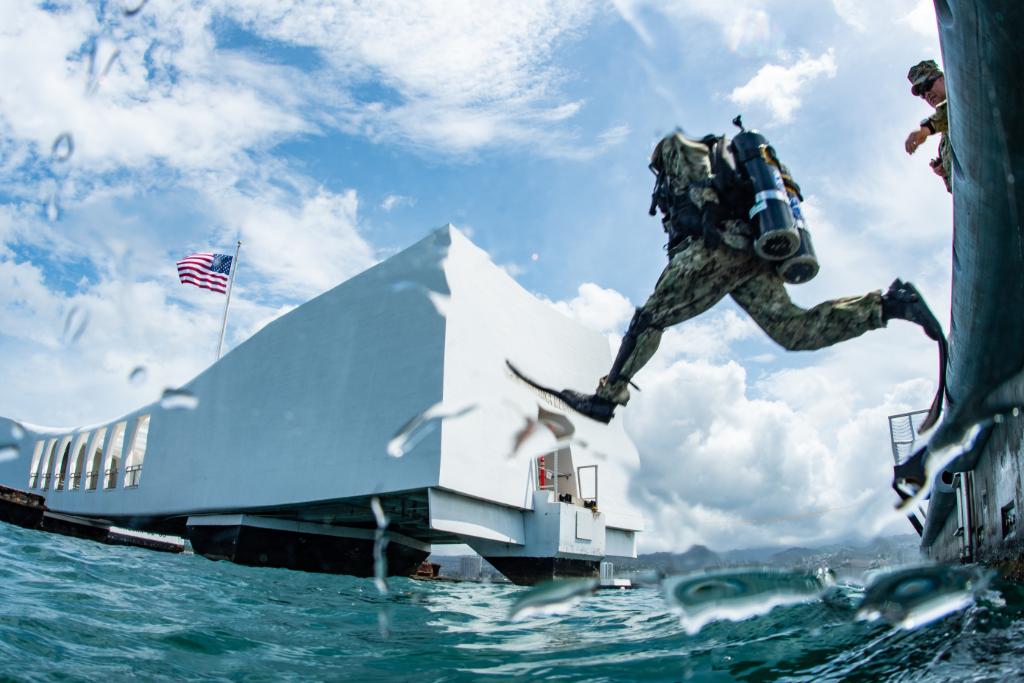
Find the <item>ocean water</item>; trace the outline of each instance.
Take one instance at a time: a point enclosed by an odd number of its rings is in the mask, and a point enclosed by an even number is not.
[[[714,622],[689,635],[659,590],[597,591],[561,613],[510,621],[509,611],[527,589],[507,585],[427,582],[392,577],[388,596],[379,595],[372,579],[245,567],[191,555],[174,555],[94,543],[0,524],[0,681],[222,680],[241,681],[323,680],[386,681],[1003,681],[1024,679],[1024,592],[1018,586],[997,582],[973,605],[912,631],[852,618],[864,588],[842,583],[828,600],[780,607],[742,622]]]

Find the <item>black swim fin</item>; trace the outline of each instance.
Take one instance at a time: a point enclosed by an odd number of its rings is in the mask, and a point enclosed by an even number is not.
[[[946,368],[948,356],[948,345],[940,324],[915,286],[911,283],[896,279],[882,296],[882,320],[901,319],[920,325],[928,337],[936,341],[939,352],[939,379],[936,394],[925,418],[917,430],[919,434],[925,432],[936,424],[941,414],[946,393]]]
[[[595,394],[583,394],[570,389],[557,390],[539,383],[522,372],[510,361],[505,360],[509,370],[518,378],[533,388],[564,403],[572,410],[588,418],[607,424],[613,416],[616,404],[600,397]]]

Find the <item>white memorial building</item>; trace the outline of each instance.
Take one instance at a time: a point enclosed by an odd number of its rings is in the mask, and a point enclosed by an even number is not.
[[[628,490],[639,457],[618,416],[607,426],[572,413],[524,384],[507,370],[506,359],[549,385],[589,390],[610,365],[611,351],[605,336],[585,328],[527,292],[455,228],[448,226],[275,320],[182,387],[184,400],[156,402],[103,424],[71,429],[20,428],[1,418],[0,427],[17,435],[17,456],[0,461],[0,484],[45,497],[46,514],[92,527],[115,526],[181,535],[189,539],[197,554],[253,565],[372,575],[377,521],[371,502],[376,497],[388,520],[386,555],[390,574],[411,574],[436,544],[466,543],[516,583],[527,584],[558,576],[596,576],[602,558],[634,556],[643,520]],[[36,423],[47,416],[16,416]]]

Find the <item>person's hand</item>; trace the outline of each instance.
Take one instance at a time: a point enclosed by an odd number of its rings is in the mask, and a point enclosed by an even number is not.
[[[941,158],[935,158],[930,161],[930,165],[934,173],[940,177],[945,178],[946,174],[943,166]]]
[[[923,126],[918,129],[910,133],[905,142],[905,148],[908,154],[913,154],[919,146],[925,142],[930,134],[930,131]]]

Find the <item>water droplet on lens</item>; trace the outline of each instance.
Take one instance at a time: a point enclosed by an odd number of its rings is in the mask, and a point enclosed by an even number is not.
[[[107,60],[105,65],[103,69],[100,73],[98,81],[107,75],[120,55],[120,50],[116,48]]]
[[[140,12],[144,8],[148,1],[149,0],[127,0],[123,7],[123,14],[128,17],[134,16]]]
[[[12,438],[17,441],[20,441],[24,436],[25,432],[21,425],[16,422],[12,422],[10,430]]]
[[[524,425],[517,431],[513,438],[513,446],[508,458],[514,458],[522,447],[536,432],[541,423],[526,416]]]
[[[1014,407],[1011,412],[1011,413],[1013,417],[1018,417],[1020,414],[1020,408],[1018,407]]]
[[[388,587],[386,579],[387,573],[386,548],[388,544],[388,539],[385,533],[389,520],[378,497],[373,497],[370,502],[377,526],[373,550],[374,560],[374,583],[380,595],[387,595]]]
[[[537,615],[558,614],[567,611],[577,603],[583,597],[592,593],[597,590],[600,582],[596,579],[575,579],[573,580],[558,580],[546,582],[524,592],[513,604],[510,610],[509,619],[518,620]]]
[[[525,417],[523,426],[514,434],[512,449],[508,457],[513,458],[530,442],[538,435],[538,430],[542,427],[553,436],[556,442],[553,448],[558,449],[564,448],[570,441],[575,431],[573,423],[565,416],[539,407],[537,420],[530,417]],[[540,435],[546,432],[541,430]]]
[[[171,410],[176,409],[184,409],[191,410],[199,406],[199,398],[187,390],[181,389],[166,389],[163,393],[160,402],[160,406],[165,409]]]
[[[575,427],[569,418],[564,415],[547,410],[542,407],[538,409],[538,421],[546,427],[553,435],[559,441],[567,439],[575,433]]]
[[[57,191],[55,190],[50,196],[47,202],[45,210],[48,221],[52,223],[58,221],[61,213],[59,196]]]
[[[72,135],[68,132],[64,132],[57,137],[54,141],[51,148],[51,158],[57,162],[65,162],[69,160],[74,152],[74,144]]]
[[[381,637],[386,639],[390,637],[390,618],[386,608],[382,608],[378,610],[378,631]]]
[[[65,345],[70,344],[75,344],[85,332],[89,323],[89,313],[77,305],[73,305],[69,310],[65,318],[62,340]]]
[[[464,416],[477,408],[476,404],[471,404],[456,408],[444,404],[444,402],[439,402],[411,419],[399,429],[388,443],[386,449],[389,456],[396,458],[400,458],[414,449],[419,442],[436,430],[441,422],[447,419],[454,419]]]
[[[447,318],[451,299],[451,296],[432,291],[428,291],[427,295],[431,302],[440,316]]]
[[[137,366],[129,373],[129,381],[134,384],[139,385],[145,382],[147,378],[147,369],[143,366]]]
[[[804,572],[771,570],[748,570],[744,569],[699,573],[665,579],[662,584],[668,604],[679,616],[682,624],[688,633],[695,634],[708,623],[718,620],[740,621],[764,614],[779,606],[810,602],[820,599],[826,587],[818,577]]]
[[[389,519],[385,513],[378,497],[373,497],[371,500],[371,509],[374,515],[377,528],[386,528],[389,523]]]
[[[426,289],[423,285],[409,280],[403,280],[392,284],[390,288],[392,292],[413,291]]]
[[[13,460],[17,458],[19,451],[18,446],[13,444],[9,444],[7,445],[0,445],[0,462],[5,462]]]
[[[897,627],[909,630],[917,628],[967,607],[974,602],[976,596],[986,589],[993,575],[991,571],[975,567],[961,567],[937,565],[919,565],[881,573],[873,577],[856,612],[856,618],[866,620],[881,619]]]

